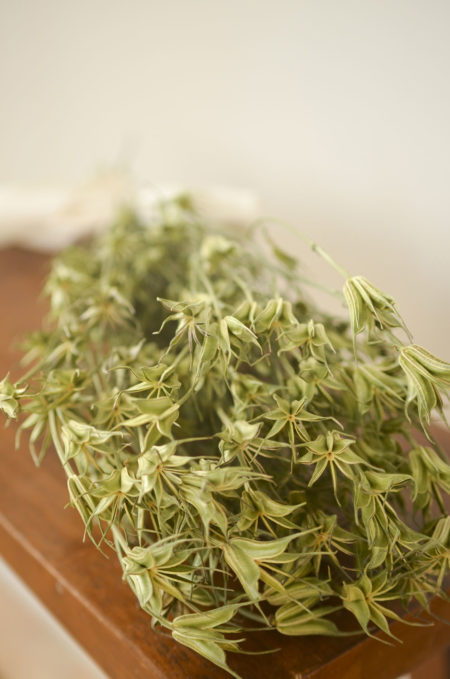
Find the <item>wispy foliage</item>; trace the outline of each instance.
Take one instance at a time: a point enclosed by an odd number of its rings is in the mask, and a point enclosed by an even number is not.
[[[449,559],[449,526],[443,501],[450,488],[450,468],[428,430],[432,409],[442,409],[444,390],[450,385],[450,366],[414,344],[404,345],[398,335],[405,331],[393,300],[359,275],[345,280],[342,298],[349,306],[349,322],[322,313],[303,292],[296,261],[268,240],[269,254],[251,234],[233,237],[202,224],[184,198],[162,206],[160,219],[145,226],[132,214],[123,214],[107,234],[83,247],[69,248],[56,259],[46,287],[52,309],[42,331],[29,336],[27,359],[31,369],[15,385],[6,377],[0,384],[0,407],[9,418],[21,418],[21,429],[27,431],[33,456],[38,463],[52,444],[66,473],[70,500],[81,516],[87,533],[100,548],[115,548],[126,580],[155,623],[172,631],[174,638],[228,671],[226,652],[237,651],[248,628],[274,628],[286,635],[340,634],[333,613],[345,607],[369,635],[377,627],[389,633],[388,620],[397,618],[388,605],[415,599],[424,607],[431,596],[440,593]],[[416,432],[423,427],[429,439],[426,447]]]

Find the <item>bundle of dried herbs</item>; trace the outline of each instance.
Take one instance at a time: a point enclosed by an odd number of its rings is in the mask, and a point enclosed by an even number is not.
[[[143,224],[131,213],[123,214],[108,232],[88,245],[70,248],[55,259],[46,287],[52,310],[41,331],[30,336],[25,360],[32,367],[15,385],[6,378],[0,383],[0,406],[9,418],[21,417],[20,430],[28,432],[31,452],[38,464],[52,444],[66,473],[70,502],[82,516],[86,532],[100,548],[115,548],[126,579],[146,612],[177,639],[227,671],[226,651],[237,651],[248,628],[274,628],[286,635],[340,635],[332,614],[346,607],[367,634],[377,627],[389,634],[389,621],[398,618],[387,603],[418,601],[425,609],[431,596],[440,594],[449,559],[449,527],[442,497],[450,490],[450,468],[429,430],[431,410],[442,410],[442,395],[450,383],[450,366],[411,342],[393,301],[361,276],[346,277],[342,298],[348,306],[349,322],[322,312],[305,293],[296,261],[261,236],[261,228],[232,236],[201,223],[185,196],[164,205],[152,224]],[[417,431],[424,430],[429,440],[425,446]]]

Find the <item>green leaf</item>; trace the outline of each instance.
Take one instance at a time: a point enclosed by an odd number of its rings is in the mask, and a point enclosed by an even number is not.
[[[355,585],[344,584],[341,597],[344,607],[354,615],[363,629],[367,632],[368,630],[368,624],[371,616],[369,607],[367,603],[365,595],[360,588]]]

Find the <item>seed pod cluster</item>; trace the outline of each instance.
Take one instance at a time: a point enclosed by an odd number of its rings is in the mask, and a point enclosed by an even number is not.
[[[155,624],[170,630],[176,639],[236,676],[227,663],[227,652],[237,652],[249,627],[273,628],[286,635],[341,634],[333,614],[345,607],[368,634],[377,627],[389,634],[389,621],[398,618],[386,602],[417,600],[425,608],[432,595],[440,594],[448,565],[450,520],[444,510],[444,496],[450,491],[450,468],[428,429],[432,409],[442,409],[444,392],[450,384],[450,366],[407,340],[406,346],[397,335],[405,328],[392,299],[360,276],[344,280],[342,299],[348,301],[349,321],[333,317],[317,308],[304,291],[295,259],[248,231],[239,238],[201,223],[185,197],[164,207],[151,224],[142,224],[133,213],[122,214],[108,232],[85,246],[69,248],[55,259],[46,287],[52,309],[41,330],[28,338],[29,371],[14,385],[6,377],[0,384],[0,407],[10,419],[17,417],[38,463],[51,445],[65,470],[70,501],[82,518],[87,533],[101,549],[115,549],[126,580]],[[429,438],[425,446],[417,431],[422,428]]]

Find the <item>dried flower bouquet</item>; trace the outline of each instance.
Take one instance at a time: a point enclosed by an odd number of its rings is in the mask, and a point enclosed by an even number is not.
[[[393,300],[360,276],[350,277],[319,248],[310,244],[344,275],[343,296],[348,308],[349,322],[322,312],[306,295],[296,261],[261,235],[262,227],[232,236],[202,223],[184,195],[161,206],[161,214],[149,226],[125,212],[106,234],[84,246],[69,248],[56,258],[46,286],[52,309],[41,331],[29,336],[26,359],[31,369],[14,385],[6,377],[0,384],[0,407],[10,419],[19,417],[37,464],[52,445],[66,473],[70,501],[82,517],[86,532],[100,548],[112,547],[118,554],[125,578],[155,625],[171,630],[173,637],[236,676],[227,664],[226,651],[240,651],[242,637],[252,628],[274,628],[284,635],[340,635],[333,613],[348,608],[367,635],[378,627],[389,635],[389,621],[398,617],[388,605],[396,600],[406,605],[415,598],[425,609],[431,596],[440,595],[449,559],[449,520],[442,497],[450,490],[450,468],[428,429],[433,409],[442,410],[442,395],[450,384],[450,366],[411,342]],[[424,430],[429,442],[424,446],[416,431]]]

